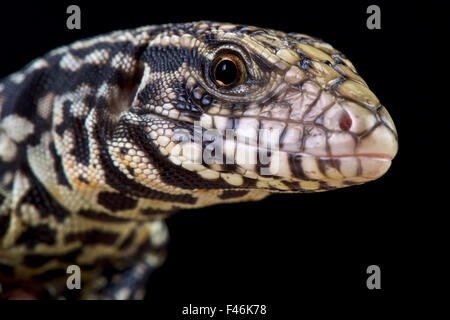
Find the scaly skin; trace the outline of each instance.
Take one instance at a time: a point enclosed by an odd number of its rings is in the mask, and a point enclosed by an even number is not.
[[[306,192],[330,190],[376,179],[386,172],[397,151],[397,135],[390,116],[346,57],[323,41],[304,35],[237,25],[207,22],[144,27],[133,30],[121,31],[75,43],[55,50],[0,82],[0,281],[6,289],[25,285],[40,297],[45,291],[53,297],[69,294],[65,287],[66,267],[74,263],[81,267],[84,286],[78,298],[139,298],[140,286],[151,270],[163,261],[168,234],[162,218],[180,209],[204,207],[218,203],[259,200],[274,192]],[[227,85],[218,75],[224,59],[236,66],[235,81]],[[114,273],[123,275],[111,280]]]

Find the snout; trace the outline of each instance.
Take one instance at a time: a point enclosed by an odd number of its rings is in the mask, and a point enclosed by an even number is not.
[[[353,183],[361,183],[381,177],[389,168],[398,150],[397,134],[395,126],[385,107],[381,105],[375,106],[341,97],[337,99],[327,92],[315,91],[315,86],[304,85],[301,97],[297,99],[295,94],[287,96],[291,106],[290,119],[285,125],[271,124],[271,129],[281,129],[279,150],[272,152],[270,168],[270,174],[283,179],[326,182],[330,186],[338,187]],[[313,104],[308,106],[310,100]]]

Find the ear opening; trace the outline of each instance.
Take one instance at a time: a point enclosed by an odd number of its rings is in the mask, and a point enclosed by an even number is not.
[[[125,111],[130,109],[139,87],[141,83],[144,72],[144,63],[139,60],[136,64],[135,68],[130,71],[126,72],[119,72],[115,78],[116,84],[111,92],[110,107],[110,113],[113,118],[118,117],[122,111]]]

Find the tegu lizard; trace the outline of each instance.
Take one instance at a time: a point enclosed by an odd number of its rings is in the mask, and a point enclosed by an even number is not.
[[[74,264],[80,268],[83,288],[75,293],[76,298],[129,299],[142,297],[145,279],[163,261],[168,235],[164,218],[175,211],[223,203],[260,200],[272,193],[286,192],[297,193],[323,191],[359,184],[378,178],[387,171],[397,151],[397,134],[391,117],[348,59],[329,44],[307,35],[234,24],[199,22],[145,27],[106,34],[59,48],[32,62],[22,70],[0,81],[0,282],[4,291],[25,286],[38,298],[75,296],[66,286],[67,267]]]

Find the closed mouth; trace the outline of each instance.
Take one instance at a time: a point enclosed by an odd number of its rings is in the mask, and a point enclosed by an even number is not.
[[[290,166],[293,176],[303,179],[307,178],[319,180],[338,180],[355,179],[363,181],[372,180],[382,176],[390,167],[393,155],[386,153],[365,153],[355,154],[325,155],[325,156],[302,153],[290,153],[289,158],[291,159]]]
[[[318,156],[319,159],[324,160],[340,159],[347,158],[367,158],[374,159],[385,160],[391,161],[393,158],[393,156],[388,154],[382,153],[362,153],[360,154],[346,154],[338,155],[322,156]]]

